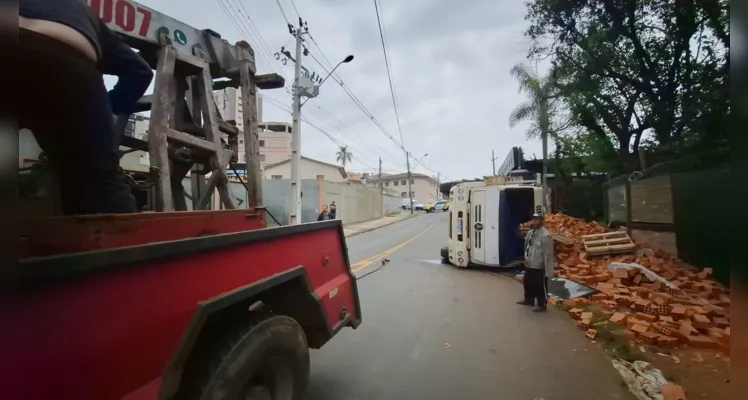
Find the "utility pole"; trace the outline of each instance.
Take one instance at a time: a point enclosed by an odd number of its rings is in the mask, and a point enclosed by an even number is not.
[[[414,207],[412,195],[411,181],[411,177],[410,158],[410,153],[406,152],[407,171],[408,187],[408,197],[410,201],[409,205],[410,207],[410,213],[413,214],[414,212]]]
[[[440,172],[437,172],[436,192],[436,199],[437,201],[441,199],[439,199],[440,191]]]
[[[384,209],[383,192],[382,171],[382,160],[380,156],[379,158],[379,162],[378,181],[378,185],[380,189],[380,195],[381,209],[384,217]]]
[[[491,159],[493,167],[493,176],[496,176],[496,168],[495,163],[496,159],[494,150],[492,150],[492,157]]]
[[[314,72],[310,73],[308,69],[303,66],[301,58],[309,53],[308,49],[303,46],[303,35],[308,34],[308,24],[299,17],[299,26],[295,27],[289,23],[288,25],[289,33],[296,39],[295,56],[291,55],[284,47],[273,55],[285,65],[289,59],[294,63],[294,79],[292,91],[293,106],[292,111],[292,137],[291,178],[292,196],[289,217],[289,225],[301,224],[301,179],[300,174],[301,152],[301,108],[307,100],[318,96],[319,88],[335,71],[340,65],[351,62],[355,57],[351,54],[341,61],[323,78]],[[303,104],[301,101],[302,96],[307,97]],[[281,60],[281,55],[286,58]]]
[[[301,91],[300,81],[301,73],[301,64],[303,37],[303,21],[299,17],[299,27],[295,29],[289,24],[290,33],[296,37],[295,57],[294,82],[292,89],[293,98],[292,113],[292,137],[291,176],[292,198],[291,207],[289,215],[289,225],[293,225],[301,223],[301,189],[300,168],[301,156],[300,149],[301,145],[300,141],[301,137],[300,133]]]

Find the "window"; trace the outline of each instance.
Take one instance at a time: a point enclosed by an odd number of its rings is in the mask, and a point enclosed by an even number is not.
[[[406,198],[407,196],[407,192],[401,192],[401,196],[402,198]]]
[[[265,140],[259,140],[259,147],[265,147]]]
[[[394,181],[393,186],[398,186],[399,184],[399,182],[398,181]]]
[[[410,183],[412,184],[416,184],[415,183],[414,179],[410,179]]]
[[[387,187],[389,187],[389,183],[391,182],[387,181],[385,183],[384,181],[384,186]]]
[[[244,139],[239,139],[239,144],[243,144],[244,143]]]
[[[406,185],[406,183],[407,185],[406,180],[402,180],[401,183],[401,185]]]
[[[271,179],[277,179],[275,180],[283,179],[283,176],[281,175],[273,175],[272,174]]]
[[[266,156],[264,154],[260,154],[260,161],[265,161]]]

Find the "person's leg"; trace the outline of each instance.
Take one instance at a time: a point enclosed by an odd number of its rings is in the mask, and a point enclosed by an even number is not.
[[[65,214],[127,213],[136,212],[134,198],[119,165],[110,104],[103,77],[93,62],[80,55],[76,50],[52,38],[24,29],[19,29],[19,65],[25,66],[19,70],[19,79],[29,85],[19,95],[19,125],[32,131],[59,179],[61,205]]]
[[[534,311],[545,311],[547,303],[547,289],[545,274],[544,270],[540,269],[536,270],[534,282],[534,296],[536,300],[537,304],[533,310]]]
[[[522,300],[518,301],[517,300],[517,304],[524,305],[530,305],[528,306],[534,305],[534,300],[532,296],[531,273],[528,272],[532,270],[529,268],[525,268],[525,270],[522,283],[523,283],[524,296]]]

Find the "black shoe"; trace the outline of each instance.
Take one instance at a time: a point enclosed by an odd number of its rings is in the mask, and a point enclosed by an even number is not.
[[[535,304],[532,302],[530,302],[526,300],[521,300],[523,301],[517,301],[516,304],[521,305],[529,306],[533,306]]]
[[[532,311],[537,312],[543,312],[547,311],[547,310],[546,306],[539,306],[541,305],[533,307]]]

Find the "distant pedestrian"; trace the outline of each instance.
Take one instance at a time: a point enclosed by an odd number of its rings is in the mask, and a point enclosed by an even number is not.
[[[336,218],[336,213],[337,207],[335,203],[335,201],[332,201],[329,207],[329,212],[332,220]]]
[[[544,227],[544,217],[540,214],[534,214],[531,220],[531,230],[526,234],[524,247],[525,251],[525,272],[523,280],[524,292],[524,299],[516,303],[531,306],[535,305],[532,311],[547,311],[548,292],[547,288],[548,278],[553,276],[554,264],[554,245],[552,236],[548,230]]]
[[[322,208],[317,220],[318,221],[323,221],[332,219],[328,210],[328,209],[327,205],[322,205]]]

